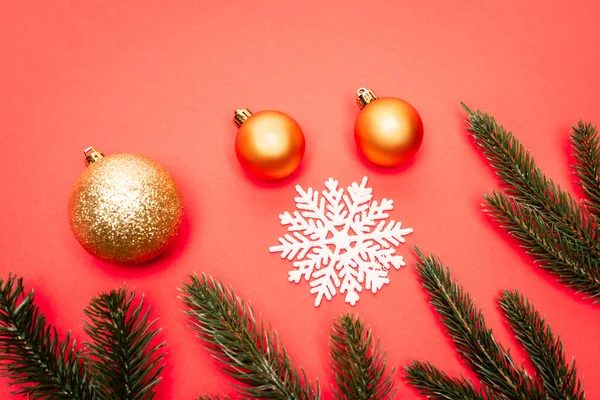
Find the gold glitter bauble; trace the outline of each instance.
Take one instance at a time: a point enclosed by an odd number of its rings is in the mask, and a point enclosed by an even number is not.
[[[71,193],[68,208],[71,228],[76,238],[87,251],[105,261],[122,264],[138,264],[151,260],[165,251],[174,240],[182,220],[183,210],[181,194],[174,180],[166,169],[151,159],[142,156],[130,154],[119,154],[104,156],[93,148],[88,148],[85,152],[89,166],[79,177]]]

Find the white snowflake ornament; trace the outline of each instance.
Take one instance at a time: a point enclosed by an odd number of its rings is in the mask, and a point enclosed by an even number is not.
[[[354,183],[345,189],[339,187],[338,182],[330,177],[325,183],[326,189],[320,193],[312,188],[305,190],[300,186],[295,186],[298,195],[295,199],[297,211],[284,213],[279,216],[281,224],[288,227],[288,233],[279,239],[280,245],[269,247],[271,253],[281,252],[281,257],[293,261],[294,269],[289,272],[289,281],[299,283],[302,278],[310,282],[310,293],[315,295],[314,307],[320,306],[324,296],[328,301],[339,292],[345,294],[345,301],[354,306],[359,299],[363,288],[375,293],[389,282],[388,272],[391,266],[397,269],[405,265],[402,256],[395,254],[397,245],[405,242],[404,236],[413,232],[411,228],[402,228],[401,222],[388,219],[388,211],[393,210],[393,201],[383,198],[380,202],[372,199],[372,189],[366,186],[368,178],[364,177],[360,184]]]

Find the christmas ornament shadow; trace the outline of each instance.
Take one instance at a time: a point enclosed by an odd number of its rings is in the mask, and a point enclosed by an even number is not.
[[[418,160],[423,150],[419,152],[412,158],[406,162],[401,165],[394,167],[384,167],[376,165],[369,161],[363,153],[357,148],[356,148],[354,140],[350,138],[352,145],[357,156],[360,160],[369,170],[378,174],[388,175],[392,175],[401,173],[411,168]]]
[[[248,172],[242,168],[238,168],[240,179],[245,179],[258,187],[267,189],[272,188],[279,188],[288,186],[294,183],[300,174],[301,175],[307,161],[307,157],[305,156],[302,162],[292,174],[282,179],[270,181],[258,179]]]
[[[103,261],[91,255],[90,260],[94,268],[98,268],[105,273],[114,277],[123,278],[139,278],[142,271],[145,276],[162,272],[164,269],[169,268],[178,260],[183,252],[187,248],[191,235],[191,225],[188,214],[189,207],[187,203],[185,206],[186,211],[183,215],[182,221],[177,235],[173,242],[167,250],[156,258],[141,264],[115,264]]]

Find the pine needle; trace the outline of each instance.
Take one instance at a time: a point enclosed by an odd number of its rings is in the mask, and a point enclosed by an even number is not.
[[[67,334],[64,341],[60,340],[56,329],[47,323],[45,317],[34,303],[34,291],[25,294],[22,279],[11,275],[6,279],[0,279],[0,357],[2,361],[0,368],[11,384],[19,388],[14,394],[27,396],[29,399],[92,400],[97,398],[82,360],[82,353],[76,347],[76,342]]]
[[[564,348],[560,338],[556,338],[546,322],[534,308],[532,304],[516,291],[505,291],[499,301],[501,308],[518,340],[524,347],[538,371],[548,399],[581,400],[586,399],[581,383],[577,378],[575,362],[567,363]]]
[[[95,383],[101,400],[151,400],[155,394],[153,389],[161,381],[160,374],[163,368],[161,363],[163,355],[158,353],[164,343],[154,344],[152,343],[161,330],[153,328],[156,321],[148,321],[149,307],[144,308],[143,297],[136,306],[134,300],[135,295],[134,291],[129,292],[124,288],[107,293],[103,293],[92,299],[90,305],[83,311],[90,319],[83,324],[92,341],[85,344],[89,353],[86,359],[89,370],[95,372]]]
[[[374,343],[371,330],[365,327],[361,320],[350,315],[342,315],[334,321],[333,331],[330,335],[330,353],[333,364],[333,370],[337,386],[334,390],[336,398],[340,400],[348,399],[359,400],[385,400],[393,398],[396,390],[394,382],[391,380],[394,369],[386,374],[386,357],[378,342]]]
[[[577,161],[573,168],[581,186],[588,199],[586,203],[589,209],[596,217],[600,217],[600,138],[594,125],[580,121],[577,126],[574,126],[571,135],[571,141],[573,149],[573,154]]]
[[[438,258],[431,256],[425,257],[416,249],[421,261],[416,264],[423,285],[430,297],[430,301],[439,314],[450,335],[453,340],[459,354],[467,364],[491,390],[511,399],[531,400],[544,398],[536,384],[525,370],[516,366],[509,353],[494,338],[491,331],[486,326],[482,313],[478,310],[470,297],[457,282],[453,280],[448,269],[443,266]]]
[[[204,341],[215,359],[222,363],[224,371],[240,383],[235,387],[239,393],[250,398],[285,399],[307,400],[320,398],[319,387],[314,388],[309,384],[303,371],[301,376],[294,367],[286,352],[273,331],[265,329],[262,322],[256,320],[251,306],[237,296],[220,282],[204,274],[201,277],[190,275],[191,283],[186,283],[182,290],[182,299],[189,308],[187,313],[191,318],[193,328],[197,333],[198,337]]]
[[[411,385],[419,389],[420,393],[430,399],[451,400],[486,400],[493,399],[493,393],[486,388],[479,392],[472,383],[464,378],[456,379],[452,378],[429,363],[425,363],[417,361],[412,361],[409,365],[405,367],[408,381]]]

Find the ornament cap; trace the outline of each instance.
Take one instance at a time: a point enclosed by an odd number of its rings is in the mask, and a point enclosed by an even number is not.
[[[374,100],[378,98],[377,96],[372,90],[367,88],[362,87],[357,90],[357,97],[356,101],[358,105],[361,110],[367,105]]]
[[[234,124],[239,128],[244,122],[252,116],[252,114],[250,110],[246,108],[241,108],[243,109],[237,109],[235,110],[235,114],[233,120]]]
[[[86,166],[87,166],[104,158],[104,154],[97,150],[93,147],[89,147],[84,150],[85,160]]]

